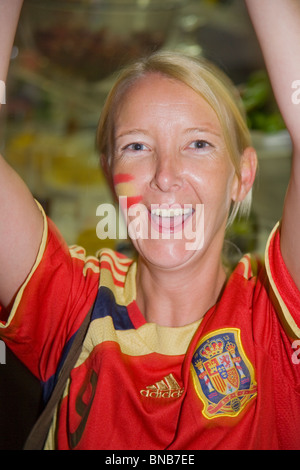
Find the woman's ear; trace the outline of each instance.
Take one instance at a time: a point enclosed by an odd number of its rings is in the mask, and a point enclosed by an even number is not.
[[[232,200],[236,202],[240,202],[244,200],[246,196],[253,186],[256,174],[257,166],[257,155],[255,149],[252,147],[247,147],[244,151],[241,158],[240,167],[240,179],[234,187],[233,189]]]

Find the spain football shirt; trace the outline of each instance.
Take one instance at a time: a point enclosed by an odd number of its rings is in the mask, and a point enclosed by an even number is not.
[[[300,303],[299,293],[284,264],[280,251],[280,226],[274,229],[267,246],[265,265],[259,264],[253,256],[245,255],[230,276],[220,299],[199,321],[182,327],[170,328],[146,322],[136,302],[136,262],[111,250],[102,250],[94,257],[86,256],[84,249],[77,246],[67,247],[53,223],[44,216],[45,224],[43,239],[35,265],[19,292],[10,313],[1,312],[0,334],[12,350],[42,382],[45,401],[49,397],[72,341],[89,308],[93,305],[92,319],[78,360],[71,374],[53,420],[45,449],[148,449],[159,450],[230,449],[300,449],[300,366],[295,360],[294,339],[299,337]]]

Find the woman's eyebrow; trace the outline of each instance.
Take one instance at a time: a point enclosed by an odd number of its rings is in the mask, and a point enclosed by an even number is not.
[[[122,131],[118,134],[116,136],[116,140],[120,139],[122,137],[129,135],[134,135],[141,134],[148,135],[148,131],[145,129],[141,129],[135,128],[137,129],[126,130]]]
[[[209,133],[214,135],[218,137],[221,137],[222,134],[220,132],[216,131],[209,126],[205,126],[201,127],[196,127],[185,129],[184,133],[188,133],[186,134],[193,133],[197,133],[195,132],[204,133]]]

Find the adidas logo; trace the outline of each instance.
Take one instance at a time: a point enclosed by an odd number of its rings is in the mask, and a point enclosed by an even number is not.
[[[140,390],[140,394],[145,397],[149,398],[178,398],[184,393],[184,389],[179,386],[178,382],[174,378],[173,374],[169,374],[168,376],[164,377],[164,379],[158,382],[153,385],[147,386],[145,390]]]

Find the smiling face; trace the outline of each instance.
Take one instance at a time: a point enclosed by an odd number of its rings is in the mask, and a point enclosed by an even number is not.
[[[221,126],[214,111],[203,98],[183,83],[158,74],[149,74],[137,81],[124,97],[119,107],[115,120],[115,151],[113,159],[113,175],[116,194],[120,196],[128,196],[128,206],[133,214],[139,214],[139,221],[144,220],[146,235],[133,240],[134,245],[141,256],[150,263],[166,268],[174,268],[190,262],[209,250],[220,253],[223,242],[225,228],[231,201],[237,196],[238,184],[234,169],[227,151]],[[187,249],[187,243],[194,232],[204,244],[196,246],[194,250]],[[204,233],[199,236],[199,230],[203,230],[199,215],[204,206]],[[141,212],[132,210],[136,203],[140,204]],[[135,220],[133,215],[128,214],[129,226]]]

